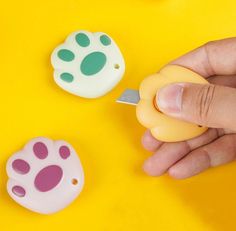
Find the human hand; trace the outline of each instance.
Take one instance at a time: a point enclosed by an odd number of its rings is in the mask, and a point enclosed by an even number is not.
[[[236,63],[236,38],[231,38],[218,41],[210,42],[196,49],[170,63],[172,64],[181,65],[194,71],[207,79],[211,84],[202,85],[186,83],[171,84],[161,89],[157,97],[157,104],[160,110],[167,115],[204,126],[210,127],[205,133],[198,137],[185,141],[173,143],[164,143],[153,138],[149,130],[145,133],[142,139],[142,143],[145,149],[155,153],[146,160],[143,167],[146,173],[153,176],[159,176],[167,172],[174,178],[183,179],[197,174],[209,168],[224,164],[234,160],[236,157]]]

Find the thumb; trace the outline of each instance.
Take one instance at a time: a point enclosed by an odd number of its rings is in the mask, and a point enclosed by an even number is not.
[[[181,119],[204,126],[218,128],[223,128],[232,130],[236,132],[236,89],[227,87],[210,84],[206,84],[178,83],[174,83],[166,86],[160,89],[156,98],[159,109],[164,113],[171,116]]]

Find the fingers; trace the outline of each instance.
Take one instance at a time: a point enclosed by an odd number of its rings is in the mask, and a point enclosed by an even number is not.
[[[202,135],[196,138],[187,141],[174,143],[166,143],[162,144],[159,148],[155,153],[155,154],[145,161],[143,168],[146,173],[153,176],[159,176],[163,174],[174,164],[190,152],[195,149],[201,146],[209,143],[217,138],[222,135],[223,135],[223,131],[221,130],[214,129],[210,129]]]
[[[232,76],[213,76],[208,78],[208,81],[213,84],[218,85],[227,86],[229,87],[236,88],[236,78],[235,74],[234,76],[230,75]]]
[[[148,151],[154,152],[155,151],[161,146],[163,142],[156,140],[151,134],[149,130],[147,130],[144,134],[142,138],[141,142],[144,148]],[[236,76],[214,76],[212,77],[208,78],[209,82],[220,85],[236,87]],[[231,131],[227,133],[232,133],[232,131]]]
[[[144,148],[148,151],[154,152],[155,151],[161,146],[163,142],[156,140],[151,134],[149,130],[147,130],[144,134],[142,138],[141,142]]]
[[[169,64],[174,64],[183,66],[188,68],[196,72],[205,77],[208,77],[214,75],[232,75],[236,74],[236,38],[229,38],[227,39],[210,42],[192,51],[173,61]]]
[[[225,131],[221,129],[208,129],[208,131],[203,134],[195,139],[195,138],[188,141],[191,145],[193,149],[195,146],[195,148],[204,143],[208,143],[212,141],[213,139],[217,138],[217,133],[218,135],[218,136],[222,136],[224,133],[225,135]],[[150,131],[151,130],[146,130],[141,140],[141,142],[145,150],[152,152],[158,151],[157,150],[163,143],[164,142],[160,141],[153,137]],[[232,132],[230,131],[229,131],[230,133]]]
[[[190,177],[199,173],[211,167],[222,165],[231,161],[235,160],[236,150],[236,135],[226,135],[205,146],[199,148],[193,151],[185,157],[170,168],[168,172],[173,177],[178,179],[182,179]]]
[[[236,126],[235,122],[236,114],[236,89],[217,85],[208,84],[200,85],[202,84],[179,83],[177,84],[171,84],[161,89],[158,94],[157,99],[157,104],[161,111],[171,116],[191,122],[204,126],[215,128],[221,128],[230,129],[236,132]]]

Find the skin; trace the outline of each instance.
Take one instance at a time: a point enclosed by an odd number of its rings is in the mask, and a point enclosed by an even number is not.
[[[173,117],[198,124],[209,128],[205,133],[198,137],[185,141],[173,143],[164,143],[153,138],[149,131],[146,131],[142,138],[142,143],[145,149],[153,153],[145,162],[143,167],[145,172],[149,175],[154,176],[160,176],[166,173],[177,179],[184,179],[200,173],[211,167],[222,165],[235,160],[236,156],[236,58],[236,37],[222,40],[210,42],[186,54],[170,63],[179,65],[191,69],[207,79],[212,84],[208,85],[192,84],[187,83],[173,84],[166,86],[160,90],[156,98],[157,104],[163,113]]]

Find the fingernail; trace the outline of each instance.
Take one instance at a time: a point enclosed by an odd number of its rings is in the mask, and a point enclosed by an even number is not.
[[[178,114],[181,112],[182,102],[182,97],[183,93],[184,85],[183,83],[179,83],[175,84],[171,84],[159,90],[157,97],[157,102],[158,106],[161,110],[161,111],[172,114]]]

